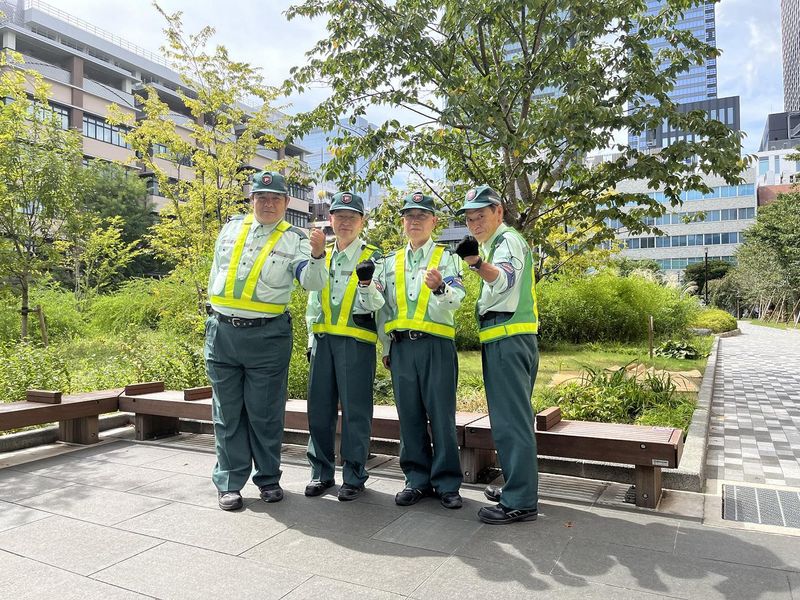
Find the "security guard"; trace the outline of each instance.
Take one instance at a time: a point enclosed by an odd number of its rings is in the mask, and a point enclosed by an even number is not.
[[[308,401],[308,413],[310,436],[307,455],[312,468],[312,479],[305,489],[305,496],[319,496],[335,484],[334,448],[338,405],[342,408],[341,455],[343,462],[343,483],[338,492],[339,501],[355,500],[362,491],[368,476],[365,467],[368,457],[373,409],[373,388],[376,364],[377,325],[375,315],[384,305],[384,298],[372,279],[380,254],[378,248],[367,244],[359,238],[364,224],[364,205],[361,197],[351,192],[339,192],[333,196],[330,208],[331,224],[337,240],[327,248],[328,284],[322,291],[310,293],[306,315],[311,361]]]
[[[538,467],[531,398],[539,363],[537,340],[538,319],[532,251],[526,240],[516,231],[503,223],[504,210],[498,194],[488,186],[484,185],[468,191],[463,205],[458,214],[466,214],[467,227],[474,237],[467,236],[457,245],[456,252],[482,279],[477,308],[482,355],[483,375],[494,441],[505,481],[504,487],[489,486],[484,494],[498,505],[481,508],[478,514],[480,520],[491,525],[536,519],[538,500]]]
[[[289,200],[285,179],[279,172],[258,172],[253,175],[251,192],[252,214],[232,218],[222,229],[217,240],[209,281],[210,316],[207,320],[204,354],[213,392],[212,408],[217,461],[212,478],[218,490],[219,505],[224,511],[242,508],[241,490],[255,466],[252,478],[265,502],[276,502],[282,500],[280,457],[292,340],[291,319],[287,309],[295,277],[307,290],[321,290],[327,281],[324,233],[314,229],[309,237],[300,229],[283,220]]]
[[[443,506],[454,510],[463,506],[459,490],[462,478],[456,434],[455,417],[457,373],[457,357],[454,340],[454,314],[465,295],[458,268],[458,260],[445,247],[434,243],[430,237],[437,221],[432,197],[417,192],[407,196],[401,209],[404,231],[408,239],[406,247],[388,255],[383,262],[384,269],[382,281],[386,303],[381,314],[386,326],[380,331],[384,350],[383,363],[391,372],[396,405],[400,422],[400,464],[406,479],[406,487],[394,497],[396,504],[403,506],[415,504],[428,495],[438,495]],[[431,428],[433,450],[428,432],[428,420]]]

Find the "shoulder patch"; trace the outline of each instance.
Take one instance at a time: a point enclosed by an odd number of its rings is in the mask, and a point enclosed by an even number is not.
[[[237,215],[232,215],[228,217],[227,222],[238,221],[242,221],[246,215],[242,214],[235,214]]]
[[[287,231],[294,233],[300,237],[302,239],[308,239],[308,236],[306,232],[302,229],[298,227],[294,226],[291,226]]]

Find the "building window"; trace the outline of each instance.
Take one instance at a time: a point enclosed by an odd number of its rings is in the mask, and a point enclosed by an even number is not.
[[[295,226],[303,228],[308,228],[308,214],[298,211],[292,209],[288,209],[284,217],[286,221]]]
[[[90,115],[84,114],[83,121],[83,135],[90,138],[95,139],[118,146],[130,149],[130,145],[125,142],[123,136],[125,130],[116,126],[109,125],[104,119]]]
[[[769,157],[763,157],[759,159],[759,175],[762,176],[767,174],[769,170]]]
[[[775,173],[780,173],[781,171],[781,158],[779,155],[775,155],[774,158],[774,169]]]

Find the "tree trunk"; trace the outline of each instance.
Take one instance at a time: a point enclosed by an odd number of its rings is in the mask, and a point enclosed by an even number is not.
[[[21,337],[24,342],[28,339],[28,323],[29,301],[29,285],[27,276],[23,276],[21,280]]]

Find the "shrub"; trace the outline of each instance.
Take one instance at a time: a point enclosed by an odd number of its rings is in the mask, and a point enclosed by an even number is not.
[[[71,392],[71,382],[67,359],[67,354],[55,347],[46,348],[29,343],[0,344],[0,363],[4,366],[0,371],[0,402],[10,402],[24,400],[26,389],[42,389],[59,390],[67,393]]]
[[[737,328],[737,321],[731,314],[723,310],[712,308],[705,308],[691,321],[691,325],[696,328],[709,329],[715,333],[720,333],[733,330]]]
[[[115,293],[96,297],[92,300],[88,311],[92,328],[97,332],[108,333],[120,333],[130,330],[155,329],[158,325],[160,307],[157,300],[151,293],[152,281],[143,279],[135,279],[125,283]]]
[[[695,346],[688,342],[683,341],[667,340],[654,350],[654,355],[663,357],[681,359],[696,359],[701,356],[700,352]]]
[[[62,289],[56,284],[50,283],[31,289],[29,305],[32,310],[38,305],[42,305],[48,332],[48,338],[51,343],[66,340],[86,332],[88,324],[79,309],[79,305],[73,293]],[[20,297],[5,289],[0,295],[0,342],[19,342],[21,333]],[[42,341],[38,315],[30,312],[28,322],[29,341],[38,342]]]
[[[576,343],[617,341],[622,342],[634,342],[646,339],[648,332],[648,318],[653,315],[656,336],[667,336],[684,332],[690,320],[698,309],[697,299],[681,296],[678,291],[637,276],[622,277],[607,272],[587,277],[565,277],[541,282],[538,287],[540,322],[540,337],[545,344],[563,341]]]
[[[478,323],[476,317],[476,303],[479,295],[480,283],[480,277],[474,272],[467,270],[463,274],[463,283],[466,291],[466,295],[461,305],[455,314],[455,323],[456,333],[455,342],[457,350],[480,350],[480,343],[478,335]]]

